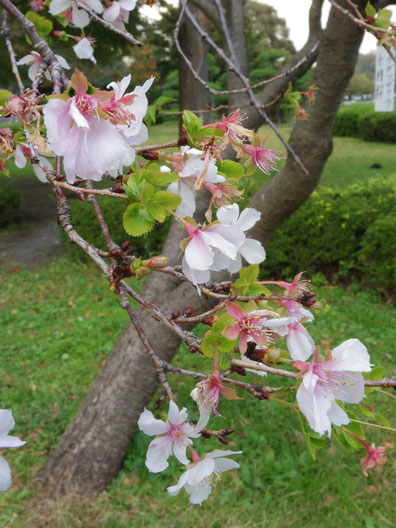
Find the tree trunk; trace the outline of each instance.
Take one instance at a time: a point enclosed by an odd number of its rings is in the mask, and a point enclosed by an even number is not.
[[[67,489],[68,483],[79,486],[82,491],[100,490],[109,485],[121,466],[131,435],[136,428],[138,418],[144,406],[148,404],[157,386],[157,381],[150,361],[130,323],[125,329],[74,419],[68,427],[57,447],[40,473],[38,479],[45,483],[52,479],[56,490]],[[316,102],[309,110],[310,116],[307,121],[297,123],[292,133],[291,143],[309,171],[309,176],[304,176],[289,155],[285,168],[262,188],[252,200],[250,205],[262,211],[262,219],[251,236],[266,242],[284,219],[299,207],[317,185],[323,168],[332,148],[331,133],[334,120],[346,86],[352,75],[363,33],[339,12],[332,9],[322,44],[314,80],[318,90]],[[169,278],[165,281],[160,274],[153,274],[147,284],[145,295],[169,313],[190,304],[199,310],[203,308],[203,301],[192,286]],[[143,311],[138,309],[137,314],[154,347],[160,355],[170,362],[179,345],[178,340]],[[179,251],[178,242],[183,233],[175,224],[171,229],[163,251],[174,261]],[[250,126],[259,125],[252,114]],[[363,6],[366,0],[359,0],[359,6]],[[194,102],[188,105],[193,108]]]

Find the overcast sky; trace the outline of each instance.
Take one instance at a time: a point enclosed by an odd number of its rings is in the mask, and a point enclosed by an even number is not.
[[[311,4],[311,0],[256,0],[272,6],[278,11],[280,17],[284,18],[289,29],[291,39],[294,43],[298,51],[305,43],[308,33],[308,12]],[[376,39],[371,35],[366,32],[360,51],[362,53],[367,53],[376,49]],[[330,7],[330,3],[326,1],[324,5],[322,21],[322,25],[325,25]],[[149,16],[155,16],[155,8],[144,7],[144,9]],[[396,6],[390,6],[386,9],[390,9],[394,12],[393,20],[396,20]],[[178,0],[168,0],[175,4]]]

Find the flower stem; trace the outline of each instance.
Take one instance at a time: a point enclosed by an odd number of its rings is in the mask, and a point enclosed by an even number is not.
[[[358,424],[370,426],[376,428],[387,430],[396,433],[396,429],[394,428],[384,426],[367,422],[362,421],[354,419],[351,419],[351,422],[360,423]]]

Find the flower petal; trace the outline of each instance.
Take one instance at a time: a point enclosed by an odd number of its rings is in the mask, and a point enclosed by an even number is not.
[[[230,205],[220,207],[217,212],[217,218],[222,224],[227,225],[235,225],[237,222],[239,214],[239,205],[235,203]]]
[[[370,358],[366,346],[357,339],[355,338],[347,340],[332,350],[332,358],[333,358],[331,370],[359,372],[367,372],[371,371]]]
[[[172,442],[170,438],[166,436],[155,438],[150,444],[147,451],[145,463],[150,472],[157,473],[164,471],[169,465],[167,461],[169,457],[172,453]]]
[[[15,421],[12,415],[12,410],[0,409],[0,437],[3,437],[7,435],[9,431],[13,429],[15,426]],[[0,442],[0,447],[4,447],[1,444]]]
[[[291,358],[296,361],[306,361],[313,353],[315,349],[315,345],[314,341],[304,326],[300,324],[296,326],[291,325],[289,329],[289,333],[287,339],[287,345]]]
[[[186,484],[190,470],[186,470],[180,477],[177,484],[175,486],[171,486],[167,488],[168,493],[173,496],[176,496],[182,488]]]
[[[249,264],[257,264],[262,262],[265,260],[266,256],[265,250],[259,241],[252,239],[246,239],[245,241],[239,249],[241,254]]]
[[[216,458],[215,461],[215,470],[221,472],[230,471],[228,470],[237,469],[241,466],[238,463],[231,459],[225,458]]]
[[[189,502],[193,504],[200,504],[207,499],[211,492],[212,488],[208,479],[206,478],[201,482],[197,485],[191,486],[187,483],[185,486],[186,491],[190,496]]]
[[[198,462],[191,468],[189,473],[187,482],[192,486],[194,486],[212,474],[214,470],[215,466],[215,462],[211,458],[205,457]]]
[[[144,409],[139,418],[138,423],[138,428],[142,431],[147,435],[152,436],[161,434],[165,434],[169,429],[169,424],[165,423],[163,420],[155,419],[151,411]]]
[[[236,226],[244,232],[250,229],[260,220],[261,216],[260,212],[252,208],[245,208],[241,213],[239,218],[237,222],[236,221]]]
[[[202,232],[197,232],[199,233],[195,234],[188,244],[185,251],[185,258],[187,263],[191,268],[203,271],[208,270],[214,259],[214,255],[208,243],[207,237],[204,237]]]
[[[6,491],[10,488],[11,484],[11,473],[10,468],[6,460],[2,457],[0,457],[0,491]]]

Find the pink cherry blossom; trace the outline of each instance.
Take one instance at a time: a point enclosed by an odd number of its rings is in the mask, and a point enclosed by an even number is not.
[[[198,383],[190,394],[193,399],[197,402],[200,413],[200,418],[196,428],[197,431],[201,431],[207,425],[212,411],[216,415],[221,416],[217,410],[220,394],[221,394],[227,399],[235,400],[239,398],[235,390],[229,387],[225,387],[221,382],[221,378],[218,366],[218,353],[215,349],[214,365],[212,374],[206,379]]]
[[[301,411],[305,416],[311,428],[320,434],[327,432],[331,436],[331,424],[339,426],[348,424],[350,420],[345,411],[336,403],[336,399],[348,403],[357,404],[364,398],[364,380],[361,372],[367,372],[371,371],[370,359],[367,349],[358,339],[349,339],[331,351],[331,359],[318,363],[316,354],[310,364],[305,363],[299,364],[299,368],[307,368],[297,392],[297,402]]]
[[[19,447],[25,444],[27,442],[22,441],[17,437],[8,435],[8,432],[15,427],[15,421],[13,418],[11,410],[0,409],[0,448],[6,448]],[[7,461],[2,457],[0,457],[0,491],[7,491],[11,485],[11,472]]]
[[[254,341],[258,345],[262,346],[266,344],[271,334],[264,326],[268,317],[268,312],[263,310],[254,310],[247,313],[244,313],[242,309],[238,304],[230,302],[226,302],[226,311],[237,321],[223,329],[223,334],[227,339],[234,340],[240,337],[239,349],[242,354],[246,353],[248,340]]]
[[[183,487],[190,496],[189,503],[196,504],[200,504],[207,499],[211,492],[213,487],[220,479],[221,473],[234,469],[238,469],[240,467],[238,463],[226,457],[233,455],[241,454],[242,451],[232,452],[234,451],[227,451],[215,450],[200,458],[197,453],[193,452],[193,463],[189,465],[187,469],[181,476],[176,485],[167,488],[168,493],[175,497]]]
[[[367,451],[367,455],[362,459],[360,463],[363,470],[363,473],[367,478],[368,476],[367,470],[375,467],[380,466],[385,464],[387,460],[385,456],[385,453],[387,449],[393,448],[393,444],[388,442],[383,446],[375,447],[375,444],[370,445],[361,438],[352,432],[345,428],[343,429],[357,440],[365,447]]]
[[[70,98],[65,95],[50,100],[45,106],[43,111],[49,147],[56,155],[64,156],[64,168],[67,180],[73,184],[77,176],[84,179],[100,180],[106,171],[121,171],[122,167],[131,165],[134,159],[134,152],[125,141],[115,126],[109,121],[98,116],[98,108],[103,101],[111,97],[111,93],[97,91],[92,96],[87,93],[88,82],[84,75],[77,71],[72,75],[72,84],[76,94]]]
[[[261,145],[259,138],[255,133],[254,138],[253,145],[243,144],[238,150],[238,157],[242,157],[247,154],[249,157],[248,164],[253,164],[255,165],[266,174],[268,174],[275,169],[274,164],[281,159],[278,155],[279,151],[273,148],[268,148],[264,147],[264,145],[268,137],[268,136],[264,139]]]
[[[129,116],[133,116],[133,118],[123,122],[114,121],[119,131],[126,142],[130,145],[138,145],[148,140],[148,133],[146,125],[142,122],[147,111],[148,101],[146,94],[154,81],[154,77],[149,78],[142,86],[136,86],[132,92],[125,94],[126,91],[131,81],[131,75],[129,74],[123,78],[120,82],[112,82],[106,87],[114,90],[115,96],[111,100],[112,105],[111,109],[121,110],[122,117]],[[105,111],[109,111],[109,108],[104,107]]]
[[[245,128],[241,125],[242,118],[241,118],[239,108],[235,112],[228,116],[222,115],[222,121],[214,123],[214,125],[207,125],[224,131],[226,143],[231,142],[229,141],[241,142],[247,139],[253,142],[253,131]]]
[[[150,472],[156,473],[164,471],[169,465],[167,461],[172,452],[178,460],[183,464],[187,465],[189,462],[186,456],[186,447],[193,443],[189,438],[197,438],[199,434],[189,422],[187,412],[185,408],[180,411],[174,402],[170,400],[168,416],[166,422],[155,418],[151,412],[145,409],[138,420],[138,426],[144,433],[155,438],[150,444],[146,456],[146,465]]]

